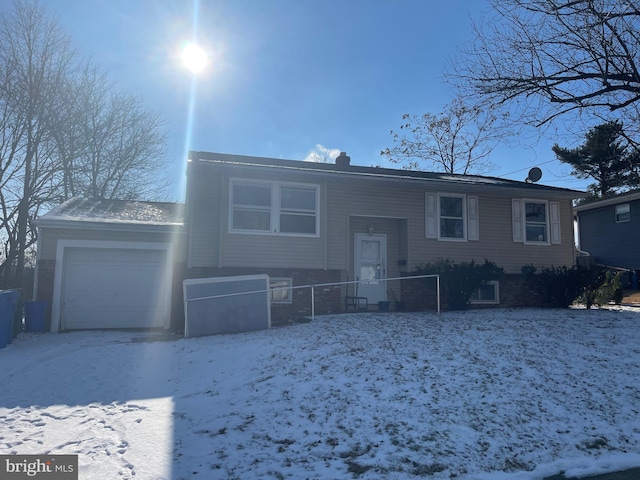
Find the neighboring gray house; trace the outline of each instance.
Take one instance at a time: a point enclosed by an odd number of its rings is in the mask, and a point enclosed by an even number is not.
[[[636,270],[640,269],[640,190],[617,195],[613,197],[586,203],[575,207],[578,225],[578,232],[579,248],[594,258],[596,263],[614,267]]]
[[[572,200],[584,194],[577,191],[491,177],[422,172],[351,165],[349,157],[342,153],[333,164],[286,160],[190,151],[187,176],[186,221],[188,240],[187,277],[211,277],[267,273],[275,286],[292,286],[368,279],[368,284],[361,284],[357,295],[367,297],[369,305],[376,305],[378,301],[406,298],[408,291],[404,281],[378,281],[407,275],[417,264],[448,258],[457,262],[488,259],[503,267],[508,274],[519,275],[524,264],[543,266],[573,265],[575,261]],[[272,314],[274,320],[307,313],[310,302],[308,290],[285,290],[274,300]],[[316,308],[323,312],[342,311],[346,289],[326,288],[317,294]],[[503,305],[521,302],[500,285],[495,285],[478,300]]]

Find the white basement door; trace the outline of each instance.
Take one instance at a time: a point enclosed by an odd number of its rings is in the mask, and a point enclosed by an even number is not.
[[[140,328],[169,327],[171,281],[167,270],[168,256],[168,249],[86,248],[65,248],[61,306],[61,324],[63,330],[80,329]]]

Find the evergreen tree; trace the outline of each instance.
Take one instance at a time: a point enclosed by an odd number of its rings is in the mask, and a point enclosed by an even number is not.
[[[552,149],[558,159],[572,166],[571,174],[582,179],[592,178],[597,182],[587,187],[593,196],[598,198],[605,197],[634,184],[636,156],[624,138],[623,126],[620,122],[614,121],[593,127],[586,135],[586,140],[584,144],[574,149],[563,148],[555,144]]]

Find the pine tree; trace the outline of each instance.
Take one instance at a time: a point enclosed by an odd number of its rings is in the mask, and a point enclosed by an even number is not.
[[[552,149],[558,159],[572,166],[572,175],[582,179],[593,178],[596,182],[588,187],[592,195],[599,198],[608,196],[620,190],[633,185],[635,155],[629,152],[630,149],[623,136],[623,126],[620,122],[614,121],[593,127],[586,135],[586,140],[584,144],[574,149],[563,148],[555,144]]]

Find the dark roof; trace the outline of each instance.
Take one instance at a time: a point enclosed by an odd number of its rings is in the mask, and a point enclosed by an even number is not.
[[[410,180],[420,180],[455,185],[517,188],[560,193],[575,198],[583,197],[585,192],[569,189],[488,176],[455,174],[375,167],[369,167],[354,165],[342,166],[331,163],[322,163],[294,160],[279,159],[207,152],[197,151],[189,151],[189,161],[250,167],[272,168],[341,175],[357,176],[383,179]]]
[[[574,207],[574,211],[579,212],[627,202],[640,199],[640,190],[633,190],[605,198],[590,200]]]
[[[38,225],[45,225],[49,222],[76,222],[122,224],[152,225],[165,226],[182,225],[184,221],[184,204],[176,203],[154,202],[119,200],[90,199],[75,197],[54,208],[38,220]]]

